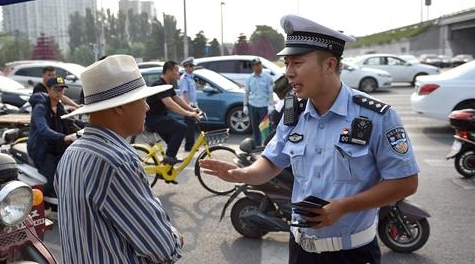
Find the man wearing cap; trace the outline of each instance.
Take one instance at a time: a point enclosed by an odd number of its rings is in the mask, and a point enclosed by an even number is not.
[[[150,187],[141,163],[136,152],[124,138],[143,133],[146,112],[150,109],[144,98],[169,89],[171,85],[147,87],[132,56],[124,55],[113,55],[89,65],[81,75],[85,98],[85,105],[64,117],[81,114],[90,113],[90,124],[84,130],[82,137],[75,141],[66,151],[58,166],[55,187],[58,193],[59,206],[59,227],[63,262],[70,264],[121,263],[175,263],[181,256],[182,252],[183,238],[173,226],[159,199],[155,196]]]
[[[180,78],[180,86],[179,84],[180,93],[185,102],[189,104],[193,108],[199,109],[198,107],[196,92],[196,86],[193,73],[194,69],[194,57],[189,57],[182,62],[182,66],[184,67],[185,71]],[[188,127],[185,138],[185,151],[190,151],[195,143],[195,128],[196,122],[193,118],[185,117],[185,122]]]
[[[247,168],[239,169],[232,165],[210,160],[201,161],[200,165],[210,173],[228,181],[261,184],[268,181],[286,167],[291,165],[294,176],[292,202],[299,202],[311,195],[330,202],[322,207],[314,208],[300,206],[302,210],[312,213],[317,216],[306,216],[293,212],[293,224],[303,227],[292,226],[289,244],[289,263],[380,263],[380,250],[375,236],[378,219],[378,207],[394,202],[414,193],[418,184],[418,168],[411,145],[398,114],[388,105],[378,101],[359,91],[351,89],[340,81],[340,60],[346,42],[353,42],[353,38],[298,16],[288,15],[281,18],[281,24],[287,34],[285,48],[277,55],[284,56],[287,76],[295,94],[302,99],[295,107],[296,122],[285,121],[285,114],[278,126],[276,134],[264,151],[260,159]]]
[[[259,58],[254,58],[251,62],[253,73],[248,79],[244,88],[245,89],[245,93],[243,105],[243,114],[249,114],[255,144],[259,146],[262,144],[261,135],[259,129],[259,124],[265,116],[267,114],[272,112],[274,108],[273,93],[273,79],[267,72],[263,72],[262,64]]]
[[[42,92],[47,93],[47,82],[50,78],[55,77],[56,73],[55,67],[51,66],[47,66],[42,69],[42,82],[36,84],[33,89],[33,93]],[[80,106],[71,99],[64,94],[61,98],[61,100],[64,104],[76,109]]]
[[[27,147],[28,154],[32,159],[39,172],[46,177],[48,181],[44,186],[44,195],[53,198],[57,197],[53,187],[53,181],[55,172],[60,159],[69,144],[76,139],[76,134],[69,130],[68,120],[62,120],[60,117],[66,113],[64,106],[60,101],[64,95],[64,91],[68,88],[62,77],[54,76],[46,81],[46,86],[47,94],[42,92],[32,94],[29,100],[32,110],[32,112]],[[82,126],[82,122],[78,121],[77,123]]]

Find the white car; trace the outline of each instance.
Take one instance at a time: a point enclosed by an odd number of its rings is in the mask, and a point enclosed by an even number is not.
[[[232,80],[238,83],[242,86],[245,86],[248,78],[252,73],[251,61],[256,58],[260,58],[263,68],[263,70],[268,72],[272,77],[274,81],[286,72],[283,69],[274,63],[262,57],[250,55],[231,55],[229,56],[220,56],[200,58],[194,59],[195,65],[203,67],[219,73]]]
[[[40,62],[33,62],[21,64],[12,67],[10,71],[7,76],[8,77],[22,84],[27,87],[32,85],[30,83],[36,84],[42,81],[42,71],[44,67],[48,66],[52,66],[56,69],[56,73],[58,76],[62,76],[65,80],[66,85],[69,87],[66,91],[66,95],[70,98],[77,102],[79,102],[82,89],[82,83],[80,79],[80,75],[86,68],[78,64],[70,63],[38,61]]]
[[[394,82],[408,82],[414,85],[416,77],[424,75],[430,75],[437,74],[440,72],[438,68],[433,66],[416,63],[417,64],[410,63],[402,59],[395,55],[387,54],[371,54],[353,58],[350,62],[361,67],[366,67],[378,69],[383,70],[391,74]]]
[[[364,68],[354,65],[347,63],[343,63],[343,66],[341,74],[341,80],[347,85],[353,88],[369,93],[374,91],[377,89],[383,89],[391,87],[392,77],[388,72],[381,70],[369,68]]]
[[[460,109],[471,108],[475,108],[475,60],[442,73],[440,75],[424,76],[418,77],[416,81],[415,91],[411,96],[411,108],[416,112],[426,117],[442,120],[449,120],[448,117],[451,111]]]
[[[26,88],[21,84],[9,78],[0,75],[0,94],[1,102],[19,107],[23,106],[29,99],[33,89]]]

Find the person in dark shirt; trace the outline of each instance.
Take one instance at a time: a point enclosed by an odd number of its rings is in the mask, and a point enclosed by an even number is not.
[[[166,156],[163,162],[173,165],[178,162],[176,156],[188,128],[186,124],[177,120],[170,116],[168,116],[168,110],[183,116],[191,118],[197,121],[200,119],[199,110],[190,106],[180,97],[176,93],[174,89],[170,89],[147,98],[147,103],[150,108],[146,115],[146,126],[148,130],[157,132],[167,144]],[[164,65],[160,79],[151,85],[154,86],[168,84],[172,84],[178,80],[179,80],[179,67],[177,63],[173,61],[167,61]]]
[[[65,119],[61,119],[61,116],[67,113],[63,105],[60,100],[64,95],[64,91],[68,88],[61,76],[54,76],[47,81],[47,93],[39,92],[32,95],[29,100],[32,107],[32,112],[27,147],[28,153],[40,173],[46,177],[48,181],[44,186],[44,192],[46,196],[56,198],[56,193],[54,192],[53,183],[54,177],[58,163],[68,145],[76,140],[76,134],[70,131],[69,121]],[[80,121],[75,121],[76,126],[83,127],[84,123]]]
[[[56,76],[56,71],[54,67],[52,66],[47,66],[43,68],[42,73],[42,82],[36,84],[33,89],[33,93],[41,92],[46,93],[48,93],[47,88],[47,81],[52,78]],[[63,94],[61,98],[61,100],[64,104],[69,106],[73,108],[74,109],[76,109],[80,106],[71,99]]]

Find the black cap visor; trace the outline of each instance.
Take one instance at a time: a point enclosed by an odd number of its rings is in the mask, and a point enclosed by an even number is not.
[[[299,55],[303,54],[317,50],[316,48],[304,47],[286,47],[278,53],[277,56],[284,56],[295,55]]]

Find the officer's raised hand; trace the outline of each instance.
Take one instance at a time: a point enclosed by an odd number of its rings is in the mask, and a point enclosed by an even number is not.
[[[238,168],[236,165],[229,163],[217,160],[209,159],[204,159],[199,161],[200,167],[204,169],[204,173],[216,176],[225,181],[232,182],[240,182],[244,175],[243,170]]]

